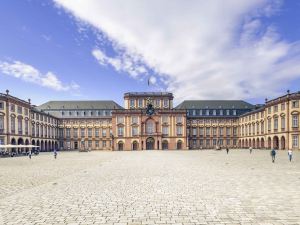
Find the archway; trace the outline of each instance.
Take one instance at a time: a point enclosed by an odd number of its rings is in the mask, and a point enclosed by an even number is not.
[[[153,150],[154,148],[154,142],[155,144],[154,138],[150,137],[148,139],[147,137],[146,144],[146,150]]]
[[[124,143],[121,141],[119,141],[118,144],[118,150],[121,151],[124,149]]]
[[[261,138],[261,148],[265,148],[264,139],[265,138]]]
[[[29,140],[27,138],[25,141],[25,145],[29,145]],[[29,148],[25,148],[25,151],[28,152],[29,152],[30,149]]]
[[[278,149],[279,149],[279,138],[276,136],[274,136],[273,141],[273,148]]]
[[[177,142],[177,149],[180,150],[182,149],[182,142],[183,141],[179,140]]]
[[[281,138],[281,142],[280,140],[281,144],[281,149],[283,150],[287,149],[285,147],[285,138],[283,135]]]
[[[247,149],[248,145],[248,140],[246,138],[245,142],[245,146]]]
[[[249,141],[249,147],[252,147],[252,143],[250,138]]]
[[[20,145],[24,145],[24,140],[21,138],[19,138],[17,144]],[[18,148],[18,150],[17,150],[19,154],[23,152],[24,152],[24,148]]]
[[[244,140],[242,140],[242,146],[240,147],[244,148],[245,147],[244,144]]]
[[[162,148],[163,150],[167,150],[168,148],[168,141],[166,140],[165,139],[162,143]]]
[[[137,141],[133,141],[132,146],[132,150],[138,150],[138,142]]]
[[[15,138],[12,138],[11,140],[11,144],[14,145],[16,145],[17,144]],[[16,148],[13,148],[12,147],[11,152],[16,153]]]
[[[256,143],[254,138],[252,142],[253,148],[256,148]]]
[[[268,149],[271,149],[272,148],[271,144],[272,146],[272,142],[271,137],[268,137]]]
[[[35,140],[32,140],[31,143],[31,145],[36,145]],[[31,148],[31,151],[34,152],[34,150],[37,148]]]
[[[257,138],[256,143],[257,148],[259,149],[260,147],[260,142],[259,138]]]
[[[44,151],[44,143],[43,139],[40,143],[40,150],[43,151]]]

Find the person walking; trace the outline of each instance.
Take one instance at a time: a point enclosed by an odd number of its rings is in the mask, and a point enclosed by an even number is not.
[[[276,152],[274,148],[273,148],[270,153],[272,158],[272,163],[274,163],[275,162]]]
[[[29,158],[30,160],[32,156],[32,153],[30,149],[28,154]]]
[[[290,163],[292,161],[292,157],[293,153],[292,150],[288,150],[288,155]]]
[[[229,149],[227,145],[226,149],[227,155],[229,153]]]
[[[56,160],[57,156],[57,150],[55,148],[54,153],[54,157]]]
[[[253,148],[251,147],[249,147],[250,154],[252,154]]]

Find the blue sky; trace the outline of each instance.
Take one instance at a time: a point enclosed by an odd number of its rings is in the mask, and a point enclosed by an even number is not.
[[[285,93],[287,89],[294,91],[300,91],[300,13],[300,1],[267,1],[262,0],[246,1],[229,0],[224,4],[220,1],[172,1],[112,1],[76,0],[72,1],[60,0],[51,1],[27,0],[0,0],[0,92],[10,89],[11,94],[24,99],[31,98],[34,104],[40,104],[49,100],[112,99],[123,105],[123,93],[130,91],[172,91],[178,102],[184,99],[244,99],[254,103],[262,103],[265,97],[271,98]],[[151,85],[146,84],[150,77]]]

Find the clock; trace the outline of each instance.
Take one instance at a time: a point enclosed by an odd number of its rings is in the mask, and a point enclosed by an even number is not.
[[[154,114],[154,109],[152,105],[153,104],[148,104],[146,111],[146,114],[150,116]]]

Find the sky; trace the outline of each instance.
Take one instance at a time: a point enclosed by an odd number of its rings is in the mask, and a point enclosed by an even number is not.
[[[174,94],[175,105],[184,100],[195,99],[242,99],[254,104],[263,103],[265,98],[270,99],[285,94],[287,90],[295,92],[300,90],[300,1],[288,0],[191,0],[187,1],[179,0],[71,0],[1,0],[0,8],[0,92],[4,94],[6,89],[10,89],[10,94],[23,99],[31,99],[32,103],[38,105],[50,100],[114,100],[123,106],[123,93],[133,91],[168,91]]]

